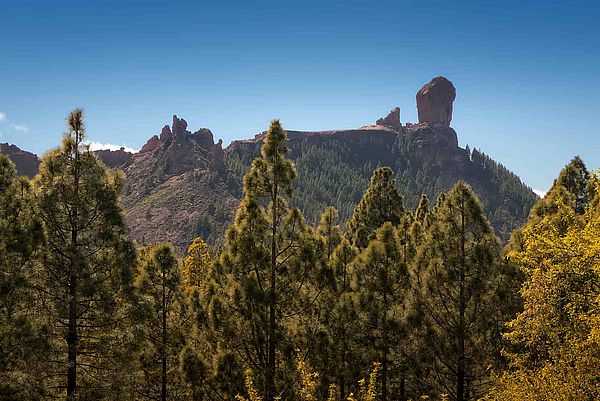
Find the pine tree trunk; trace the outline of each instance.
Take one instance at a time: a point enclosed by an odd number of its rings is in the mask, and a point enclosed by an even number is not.
[[[406,401],[405,386],[405,381],[406,381],[404,373],[401,374],[400,387],[400,401]]]
[[[275,337],[276,333],[275,327],[276,323],[275,305],[276,299],[276,278],[277,256],[277,246],[276,242],[277,226],[277,213],[278,185],[276,175],[274,179],[272,199],[272,212],[271,255],[270,278],[270,285],[269,324],[269,348],[268,353],[269,357],[268,361],[267,386],[267,392],[266,397],[267,401],[274,401],[275,393],[276,349]]]
[[[457,372],[456,395],[457,401],[464,401],[465,368],[465,311],[466,307],[465,302],[465,290],[464,286],[466,265],[465,250],[465,241],[466,237],[465,228],[465,211],[464,200],[461,198],[461,246],[460,255],[461,259],[460,274],[460,281],[459,308],[458,351],[459,351],[457,367]]]
[[[338,375],[340,386],[340,392],[339,397],[340,401],[345,401],[346,399],[345,392],[346,394],[345,381],[345,377],[347,373],[348,366],[347,365],[347,352],[346,335],[345,330],[342,330],[342,346],[341,350],[342,362],[342,371]]]
[[[69,290],[69,295],[70,299],[69,304],[68,330],[66,338],[68,350],[67,354],[68,360],[67,383],[67,400],[72,400],[75,396],[77,385],[77,347],[78,343],[77,328],[77,280],[74,274],[70,277]]]
[[[387,307],[388,309],[387,300],[387,267],[386,265],[385,284],[384,282],[383,301],[384,305],[383,306],[383,343],[382,378],[382,401],[387,401],[387,387],[388,365],[388,344],[387,321]]]
[[[78,268],[79,261],[74,259],[77,259],[78,237],[78,211],[76,203],[71,213],[71,242],[72,252],[70,264],[70,272],[68,292],[69,292],[68,329],[66,338],[68,351],[67,349],[68,368],[67,375],[67,400],[71,400],[75,398],[77,386],[77,368],[78,340],[77,325],[78,309],[77,311],[78,299],[77,295],[78,289]],[[79,196],[79,132],[75,131],[75,152],[74,179],[74,197],[77,203]]]
[[[161,401],[167,401],[167,359],[166,355],[167,339],[167,318],[166,295],[166,282],[165,272],[163,268],[162,275],[162,344],[161,357],[162,361],[161,388]]]

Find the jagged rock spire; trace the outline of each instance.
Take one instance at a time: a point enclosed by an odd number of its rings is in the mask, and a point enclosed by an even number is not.
[[[378,125],[390,127],[394,129],[398,129],[401,127],[400,118],[400,109],[398,106],[390,111],[386,117],[378,119],[375,124]]]

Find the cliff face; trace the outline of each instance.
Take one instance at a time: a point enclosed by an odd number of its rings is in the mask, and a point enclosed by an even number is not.
[[[398,187],[408,206],[415,207],[423,192],[433,201],[441,191],[447,191],[459,178],[469,182],[482,200],[489,218],[501,238],[507,239],[511,231],[523,223],[537,196],[512,173],[479,151],[468,152],[459,147],[457,133],[450,127],[455,89],[451,82],[439,76],[419,90],[417,97],[419,123],[401,125],[399,108],[395,108],[386,116],[377,120],[376,124],[354,129],[311,132],[301,131],[288,131],[290,155],[298,170],[293,205],[299,207],[310,223],[317,224],[321,211],[331,204],[339,210],[342,221],[349,217],[366,189],[373,170],[380,166],[389,166],[394,170]],[[181,254],[197,234],[212,244],[219,242],[227,225],[231,223],[241,197],[241,182],[253,159],[259,155],[265,132],[255,135],[253,139],[235,141],[222,150],[222,141],[215,143],[212,132],[205,127],[190,133],[184,119],[173,116],[172,124],[164,126],[159,134],[152,136],[138,153],[133,154],[123,151],[97,151],[98,156],[110,167],[123,169],[127,180],[123,200],[127,222],[131,235],[141,244],[170,241]],[[0,150],[9,154],[22,174],[33,176],[38,167],[37,157],[14,147],[0,144]]]
[[[110,168],[121,168],[129,162],[133,155],[133,153],[127,151],[123,148],[115,151],[111,150],[100,150],[93,152]]]
[[[30,152],[25,151],[14,145],[10,145],[7,143],[0,143],[0,153],[5,154],[10,158],[15,165],[19,174],[32,178],[38,173],[40,161],[36,155]]]

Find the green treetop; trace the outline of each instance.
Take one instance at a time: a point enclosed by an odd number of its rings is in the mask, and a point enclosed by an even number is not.
[[[367,246],[369,238],[373,237],[375,231],[386,222],[390,222],[395,225],[399,224],[404,212],[403,200],[397,190],[392,170],[388,167],[382,167],[374,170],[369,187],[356,207],[350,219],[347,224],[349,235],[357,246],[363,248]]]

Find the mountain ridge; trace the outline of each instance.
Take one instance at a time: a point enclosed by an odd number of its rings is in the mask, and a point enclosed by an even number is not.
[[[291,158],[297,165],[298,177],[293,204],[301,209],[310,223],[317,223],[320,212],[325,206],[334,205],[340,212],[341,221],[347,219],[366,188],[372,171],[381,166],[391,167],[407,205],[414,207],[423,192],[433,199],[440,193],[447,191],[459,178],[469,182],[484,203],[489,218],[501,238],[507,239],[510,231],[524,223],[530,208],[538,198],[516,175],[478,150],[471,151],[458,146],[458,134],[450,125],[456,91],[451,82],[442,77],[436,77],[416,93],[419,123],[400,123],[400,108],[395,108],[373,124],[354,129],[314,131],[287,130]],[[241,196],[241,182],[253,159],[259,155],[265,132],[259,133],[252,138],[232,141],[224,150],[221,139],[217,143],[208,127],[189,132],[186,120],[175,115],[170,126],[166,124],[158,134],[151,136],[139,152],[101,150],[95,152],[108,167],[122,169],[127,179],[123,199],[127,225],[132,236],[142,244],[170,241],[181,254],[197,234],[212,244],[218,244],[227,225],[231,223]],[[12,149],[9,157],[18,159],[19,151]]]

